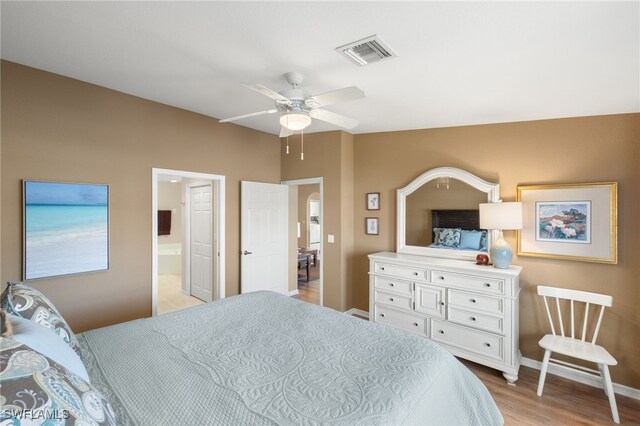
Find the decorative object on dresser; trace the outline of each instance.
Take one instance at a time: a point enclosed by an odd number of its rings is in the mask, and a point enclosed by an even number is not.
[[[513,256],[511,248],[507,242],[503,238],[503,230],[517,230],[522,228],[522,204],[518,202],[507,202],[503,203],[484,203],[479,205],[480,217],[480,227],[486,229],[498,230],[498,235],[491,248],[490,253],[494,267],[503,269],[508,268]]]
[[[374,193],[368,193],[366,194],[367,202],[367,210],[380,210],[380,194],[381,193],[378,192]]]
[[[379,235],[379,219],[377,218],[372,217],[369,217],[365,218],[365,224],[366,228],[365,230],[367,235]]]
[[[480,229],[478,217],[479,203],[499,202],[499,185],[484,180],[466,171],[450,167],[442,167],[427,171],[402,188],[397,190],[397,243],[396,252],[401,253],[459,259],[474,260],[478,254],[487,254],[497,232]],[[442,178],[447,178],[449,189],[443,190]],[[442,236],[447,237],[443,244]]]
[[[373,321],[412,332],[440,343],[456,356],[500,370],[510,385],[517,380],[521,357],[519,349],[519,277],[522,267],[512,266],[506,269],[486,268],[469,261],[383,252],[370,255],[370,295],[369,318]]]
[[[613,298],[608,295],[551,287],[537,286],[537,294],[543,297],[546,310],[552,333],[546,335],[539,341],[539,345],[545,350],[537,392],[537,396],[542,396],[548,364],[553,364],[585,373],[595,375],[601,379],[605,395],[608,396],[613,419],[615,423],[620,423],[615,396],[608,367],[617,365],[616,359],[604,348],[595,344],[600,328],[605,308],[612,306]],[[594,363],[598,365],[598,371],[580,366],[568,362],[549,358],[553,352]],[[570,324],[571,336],[566,336],[562,314],[561,301],[566,301],[563,307],[570,305]],[[589,318],[589,305],[595,306],[595,313],[598,317],[592,336],[588,338],[587,333]],[[555,298],[555,302],[557,313],[557,324],[561,335],[557,336],[547,297]],[[575,338],[576,311],[582,313],[583,321],[581,338]]]
[[[617,264],[617,182],[604,182],[602,183],[534,185],[517,187],[517,200],[523,203],[523,229],[517,233],[518,255],[613,264]]]

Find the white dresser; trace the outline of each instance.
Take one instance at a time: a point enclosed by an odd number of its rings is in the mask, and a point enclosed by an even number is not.
[[[438,342],[456,356],[500,370],[510,384],[517,380],[521,357],[519,346],[519,275],[522,268],[518,266],[511,266],[507,269],[497,269],[491,266],[479,266],[471,261],[384,252],[369,255],[370,263],[370,301],[369,312],[370,320],[415,333]]]

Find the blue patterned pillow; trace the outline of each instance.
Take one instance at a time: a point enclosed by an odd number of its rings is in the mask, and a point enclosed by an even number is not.
[[[461,228],[434,228],[438,230],[438,236],[436,244],[441,245],[445,247],[456,248],[460,245],[461,232]]]
[[[480,251],[488,252],[488,245],[487,243],[488,235],[486,230],[484,230],[480,232],[482,232],[482,236],[480,242]]]
[[[0,424],[54,425],[63,424],[88,425],[115,425],[116,421],[111,405],[99,392],[78,376],[70,372],[64,367],[25,345],[10,338],[2,338],[0,342],[0,384],[2,388],[2,410],[0,410]]]
[[[82,355],[80,346],[75,335],[67,323],[49,299],[44,296],[40,291],[21,283],[8,283],[8,286],[0,297],[0,307],[9,313],[27,319],[51,329],[69,345],[78,355],[82,360]]]

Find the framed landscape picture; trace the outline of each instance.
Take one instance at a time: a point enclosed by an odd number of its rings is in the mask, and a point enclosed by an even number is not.
[[[517,232],[518,256],[531,256],[604,263],[617,263],[617,183],[612,182],[604,183],[517,186],[517,200],[523,202],[523,229]]]
[[[109,270],[109,189],[107,185],[29,181],[23,181],[23,189],[24,279],[28,280],[97,271]]]

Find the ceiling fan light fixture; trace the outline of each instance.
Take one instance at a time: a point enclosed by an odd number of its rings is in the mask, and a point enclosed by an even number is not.
[[[280,117],[280,124],[284,127],[290,130],[301,130],[305,128],[311,124],[312,120],[308,115],[300,113],[293,113],[289,114],[285,114]]]

